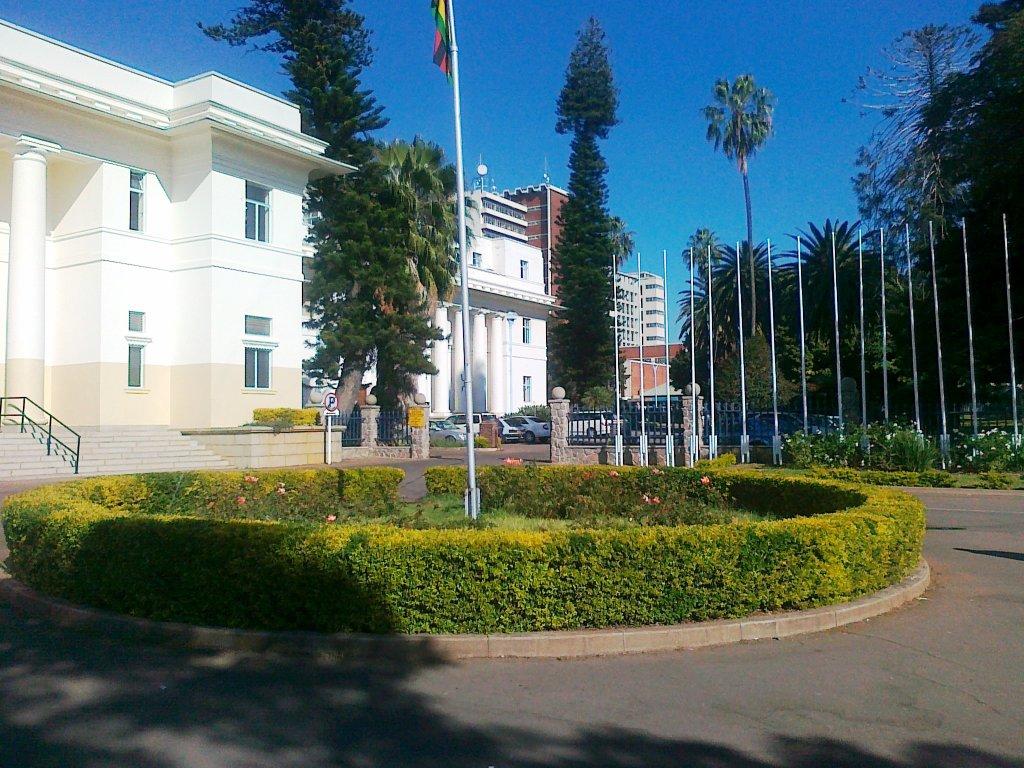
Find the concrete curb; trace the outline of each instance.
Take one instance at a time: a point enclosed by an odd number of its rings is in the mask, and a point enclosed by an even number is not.
[[[0,597],[21,613],[50,621],[59,626],[130,640],[152,642],[199,650],[267,652],[310,657],[429,658],[449,660],[484,658],[578,658],[700,648],[752,640],[779,638],[833,629],[883,614],[919,597],[930,584],[930,568],[923,558],[916,570],[901,583],[851,602],[802,611],[755,615],[746,618],[663,626],[574,631],[547,631],[513,634],[469,635],[387,635],[257,631],[207,627],[134,618],[80,606],[39,593],[0,571]]]

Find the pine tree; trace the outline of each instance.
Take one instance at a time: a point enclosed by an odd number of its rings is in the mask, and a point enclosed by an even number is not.
[[[315,222],[309,239],[315,249],[313,276],[307,291],[311,317],[309,325],[320,333],[318,343],[305,367],[309,373],[338,383],[339,407],[346,413],[353,405],[366,369],[381,359],[387,368],[382,377],[385,381],[403,381],[415,374],[434,371],[423,351],[438,332],[430,326],[416,274],[410,269],[408,255],[414,221],[406,202],[388,182],[384,170],[375,160],[375,146],[370,134],[388,124],[373,94],[360,83],[363,70],[373,59],[364,18],[350,8],[350,0],[252,0],[225,24],[199,26],[211,38],[281,56],[293,87],[285,95],[299,107],[304,131],[328,143],[326,156],[357,166],[360,170],[348,176],[330,176],[311,183],[307,189],[307,207]]]
[[[562,233],[554,251],[553,266],[558,284],[559,306],[549,336],[549,351],[554,383],[562,385],[573,399],[593,387],[609,387],[614,375],[612,308],[610,276],[612,260],[616,253],[612,219],[607,208],[607,167],[597,141],[607,138],[610,128],[618,123],[616,115],[618,99],[603,30],[596,19],[591,18],[579,34],[567,68],[565,84],[558,100],[556,130],[561,134],[572,134],[570,162],[569,197],[560,214]]]

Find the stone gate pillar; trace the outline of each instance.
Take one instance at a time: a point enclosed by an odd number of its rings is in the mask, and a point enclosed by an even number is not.
[[[552,390],[551,397],[548,401],[551,413],[550,460],[551,464],[568,463],[569,416],[570,402],[565,396],[565,390],[561,387],[556,387]]]

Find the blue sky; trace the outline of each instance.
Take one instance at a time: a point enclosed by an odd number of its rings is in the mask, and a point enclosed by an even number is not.
[[[553,182],[565,186],[569,139],[554,132],[554,106],[576,31],[593,14],[606,25],[620,97],[620,123],[605,143],[612,211],[626,219],[642,251],[659,272],[663,247],[670,252],[670,291],[681,289],[686,273],[679,254],[689,235],[700,226],[709,226],[728,242],[745,236],[741,180],[733,165],[707,143],[701,112],[715,79],[750,72],[777,95],[776,135],[751,166],[755,237],[780,241],[810,220],[858,215],[850,181],[855,153],[871,131],[872,121],[849,102],[859,75],[870,65],[882,64],[880,50],[901,32],[928,23],[967,23],[980,0],[851,0],[843,3],[806,0],[687,2],[680,0],[471,2],[459,0],[456,7],[463,73],[464,127],[468,168],[482,155],[499,188],[539,182],[547,159]],[[244,0],[138,0],[128,3],[105,0],[39,0],[29,3],[0,0],[1,18],[171,80],[214,69],[277,94],[288,86],[273,57],[206,41],[194,22],[225,20]],[[384,138],[424,135],[451,149],[450,89],[431,62],[432,24],[427,0],[355,0],[354,6],[365,15],[378,53],[365,81],[376,92],[392,123],[382,132]]]

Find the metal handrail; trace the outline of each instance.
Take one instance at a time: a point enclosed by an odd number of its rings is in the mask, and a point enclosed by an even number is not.
[[[18,424],[21,433],[29,433],[47,448],[47,455],[53,455],[56,445],[63,449],[63,453],[57,449],[57,454],[71,465],[75,475],[79,472],[81,441],[81,435],[64,422],[27,396],[0,396],[0,420],[11,418]],[[65,429],[73,437],[67,438],[75,443],[74,449],[69,443],[54,433],[53,429],[55,424]],[[41,414],[42,421],[37,421],[28,415],[29,404]],[[8,412],[8,405],[14,410]],[[45,441],[42,433],[45,429]]]

